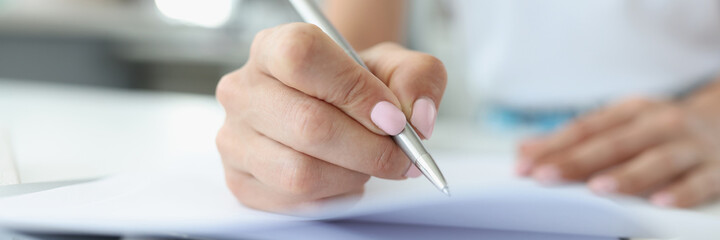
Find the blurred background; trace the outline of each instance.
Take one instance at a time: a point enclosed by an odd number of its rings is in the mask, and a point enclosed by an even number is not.
[[[247,58],[249,47],[254,35],[262,29],[289,22],[301,20],[286,0],[32,0],[0,0],[0,79],[11,79],[116,88],[179,92],[212,95],[219,77],[243,65]],[[453,115],[461,116],[468,112],[461,108],[470,104],[457,104],[467,100],[464,93],[460,51],[452,49],[451,8],[444,1],[428,0],[412,1],[408,24],[410,42],[404,44],[410,48],[430,53],[442,59],[447,66],[450,74],[450,84],[442,107],[441,118]]]

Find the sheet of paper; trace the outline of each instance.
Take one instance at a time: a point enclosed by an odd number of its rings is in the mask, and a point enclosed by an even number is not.
[[[497,160],[509,156],[483,156],[441,153],[435,153],[436,157],[448,180],[453,196],[448,198],[439,193],[423,178],[402,181],[372,180],[367,186],[365,195],[360,199],[331,202],[312,212],[299,212],[302,217],[280,215],[251,210],[240,205],[226,189],[218,156],[204,156],[181,161],[171,167],[124,174],[88,183],[53,189],[47,191],[0,199],[0,227],[42,232],[70,232],[103,234],[168,235],[224,237],[253,236],[273,233],[280,229],[325,229],[318,220],[350,220],[358,222],[429,226],[440,228],[487,229],[605,237],[629,236],[638,237],[682,237],[686,239],[712,239],[720,236],[720,218],[686,211],[656,209],[636,199],[616,198],[611,199],[596,197],[581,186],[569,186],[553,188],[541,187],[532,182],[513,177],[510,162]]]
[[[605,237],[563,234],[542,233],[488,229],[481,229],[448,227],[382,223],[346,221],[338,222],[315,222],[278,229],[274,231],[246,232],[247,237],[253,239],[306,239],[310,240],[321,239],[363,240],[368,239],[402,239],[425,240],[448,239],[497,240],[618,240],[618,237]]]
[[[345,211],[328,211],[329,215],[322,216],[333,218],[332,213],[341,212],[339,218],[351,218],[375,222],[382,222],[475,228],[483,228],[603,236],[622,236],[656,238],[705,239],[717,239],[720,235],[720,230],[713,226],[720,224],[720,217],[701,214],[690,211],[673,210],[656,208],[637,198],[621,197],[604,198],[596,196],[583,186],[579,184],[556,187],[543,187],[529,180],[519,179],[514,176],[511,161],[507,161],[508,156],[484,156],[444,153],[435,153],[437,159],[453,159],[441,165],[451,187],[452,197],[448,198],[439,193],[423,178],[402,182],[375,180],[368,183],[367,196],[350,209]]]

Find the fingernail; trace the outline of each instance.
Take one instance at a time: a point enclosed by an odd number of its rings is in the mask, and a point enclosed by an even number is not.
[[[413,108],[413,112],[411,118],[411,122],[415,128],[417,128],[421,132],[425,139],[429,139],[431,137],[434,127],[437,115],[437,111],[434,102],[430,99],[426,97],[422,97],[415,101]]]
[[[397,135],[403,130],[406,123],[406,119],[405,116],[401,110],[391,103],[386,101],[381,101],[374,106],[371,113],[371,120],[381,129],[386,133],[390,135]]]
[[[671,194],[665,193],[660,193],[652,196],[650,200],[652,204],[662,207],[673,207],[675,204],[675,198]]]
[[[519,176],[529,176],[531,172],[531,165],[530,161],[521,159],[522,160],[519,160],[516,166],[516,174]]]
[[[601,176],[590,181],[589,185],[590,189],[599,194],[603,194],[604,195],[614,193],[617,191],[617,182],[613,178],[606,176]]]
[[[422,175],[421,171],[413,164],[410,164],[410,166],[405,174],[406,177],[411,178],[416,178]]]
[[[559,170],[556,167],[552,166],[541,166],[543,167],[539,167],[533,175],[533,178],[544,184],[552,184],[561,183],[562,181]]]

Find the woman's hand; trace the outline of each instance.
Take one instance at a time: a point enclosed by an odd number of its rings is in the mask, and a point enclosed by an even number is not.
[[[582,117],[575,121],[556,133],[543,138],[525,141],[520,145],[517,172],[521,175],[530,176],[540,182],[549,184],[570,181],[581,181],[588,180],[589,187],[595,192],[601,194],[619,193],[624,194],[648,195],[652,203],[662,206],[691,207],[710,201],[720,195],[720,130],[701,116],[705,115],[680,103],[638,99],[628,100]]]
[[[418,172],[399,148],[388,135],[399,134],[408,118],[422,136],[429,137],[432,132],[438,105],[442,97],[446,82],[446,73],[442,63],[430,55],[407,50],[395,44],[380,44],[363,52],[362,56],[372,73],[358,65],[335,43],[318,28],[311,24],[293,23],[262,31],[255,37],[248,62],[240,69],[223,77],[217,87],[217,98],[226,110],[226,121],[215,139],[224,163],[227,185],[238,200],[247,206],[263,210],[279,212],[328,198],[361,193],[366,181],[372,176],[390,179],[402,179],[419,176]]]

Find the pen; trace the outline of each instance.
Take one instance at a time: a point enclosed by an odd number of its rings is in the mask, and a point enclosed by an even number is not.
[[[432,157],[427,151],[412,126],[406,122],[404,130],[392,137],[395,142],[415,165],[432,184],[446,195],[449,196],[449,189],[445,179]],[[340,46],[351,57],[359,64],[366,69],[368,68],[353,49],[321,12],[318,6],[311,0],[289,0],[305,22],[317,25],[320,28]]]

